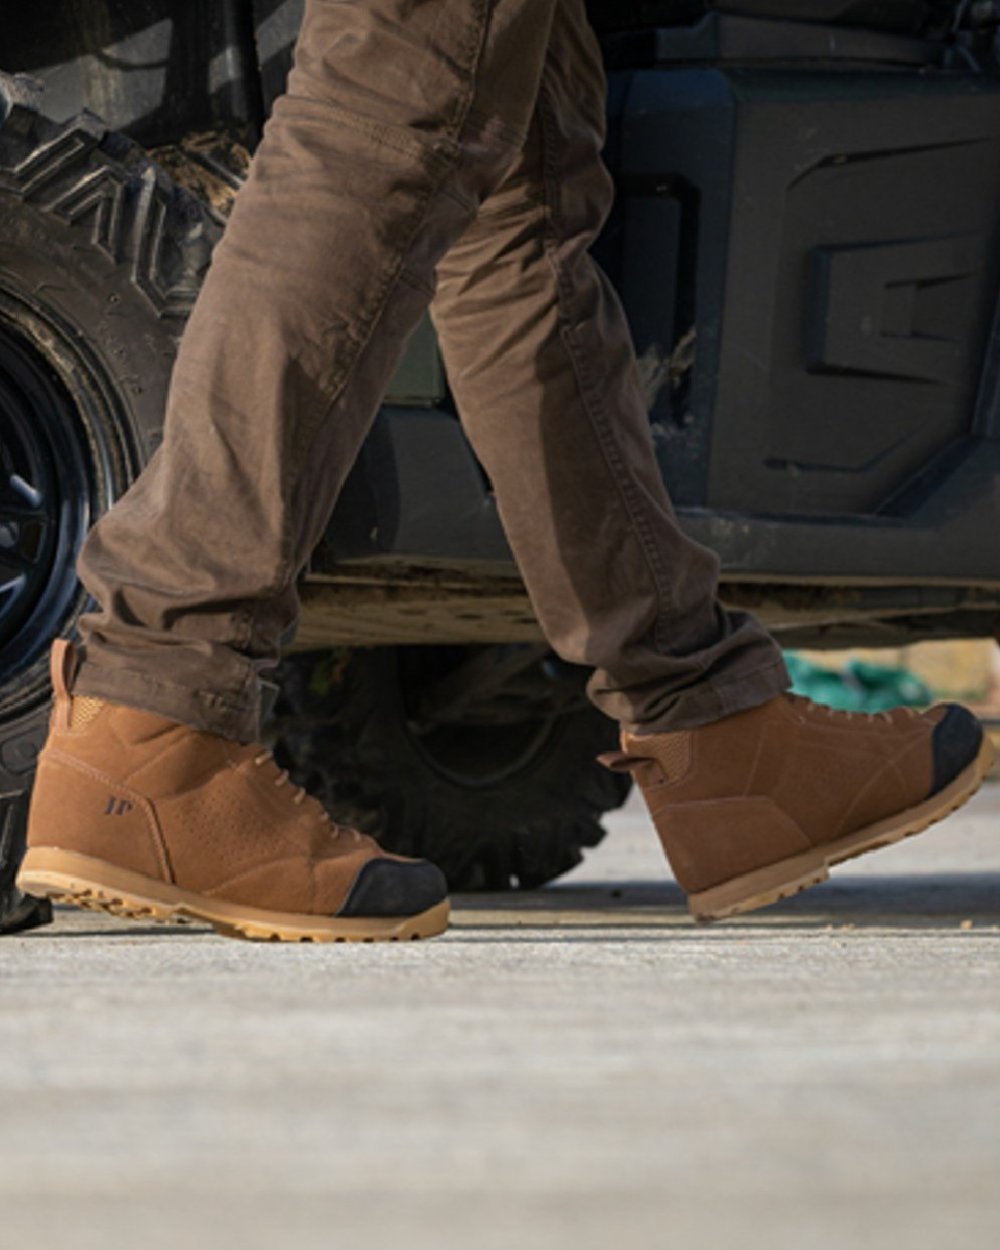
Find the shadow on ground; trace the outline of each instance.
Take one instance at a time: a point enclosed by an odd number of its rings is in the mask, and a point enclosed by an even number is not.
[[[1000,872],[929,874],[839,878],[761,912],[708,926],[697,926],[699,932],[739,929],[858,927],[905,929],[952,929],[961,927],[1000,926]],[[505,931],[508,927],[630,929],[672,928],[691,923],[682,890],[673,882],[641,882],[605,885],[558,886],[525,894],[458,895],[455,899],[455,925],[462,929]]]
[[[1000,872],[952,872],[948,873],[843,877],[763,911],[711,925],[696,925],[690,918],[682,890],[672,881],[561,885],[524,893],[463,894],[454,897],[452,936],[467,935],[501,940],[558,934],[565,939],[592,934],[613,941],[638,931],[687,930],[693,935],[835,929],[950,930],[994,931],[1000,928]],[[21,936],[24,941],[155,937],[188,940],[204,937],[212,931],[203,925],[164,926],[123,922],[59,907],[54,925]]]

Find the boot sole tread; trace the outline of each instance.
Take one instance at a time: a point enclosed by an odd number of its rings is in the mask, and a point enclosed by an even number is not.
[[[18,875],[19,889],[87,910],[104,912],[120,918],[182,924],[200,921],[207,923],[220,935],[262,941],[307,942],[353,942],[408,941],[437,936],[447,930],[451,904],[446,900],[417,915],[401,917],[324,917],[264,910],[217,900],[172,886],[91,857],[53,847],[30,847]]]

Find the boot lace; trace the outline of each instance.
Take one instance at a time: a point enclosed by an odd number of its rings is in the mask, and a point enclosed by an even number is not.
[[[842,721],[892,724],[892,711],[903,711],[909,718],[914,719],[920,716],[920,711],[914,707],[902,706],[894,709],[875,712],[856,711],[837,709],[825,704],[820,704],[805,696],[790,693],[786,696],[794,704],[804,705],[805,711],[824,715],[830,719]]]
[[[308,802],[321,823],[328,825],[331,834],[335,839],[350,832],[356,842],[361,842],[361,836],[358,831],[344,827],[336,823],[318,800],[314,798],[302,787],[292,782],[288,770],[280,768],[275,761],[273,750],[265,749],[253,758],[254,765],[259,768],[272,763],[276,774],[272,783],[279,788],[290,785],[293,791],[290,797],[293,804],[299,807]]]

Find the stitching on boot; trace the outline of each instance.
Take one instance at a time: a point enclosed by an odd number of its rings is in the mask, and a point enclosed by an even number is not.
[[[283,855],[267,860],[262,860],[238,872],[213,886],[199,889],[198,893],[208,897],[218,897],[230,887],[237,886],[264,870],[271,870],[281,865],[305,863],[311,870],[316,863],[299,852],[292,855]],[[312,904],[314,904],[316,892],[315,873],[311,874],[312,886]]]
[[[747,773],[746,783],[742,792],[745,797],[757,792],[756,781],[761,762],[770,741],[775,735],[771,727],[766,723],[758,734],[753,759]]]
[[[111,777],[90,765],[51,747],[46,751],[46,763],[59,765],[82,774],[106,786],[113,792],[119,792],[129,799],[143,814],[155,857],[167,883],[174,884],[175,880],[168,853],[154,808],[150,800],[116,778]]]
[[[878,785],[890,770],[896,774],[901,793],[905,794],[907,789],[905,776],[900,768],[900,763],[919,748],[930,745],[925,739],[920,739],[909,746],[906,750],[891,757],[881,766],[855,795],[837,829],[837,838],[855,831],[850,825],[852,814],[874,787]],[[922,795],[916,797],[909,806],[915,806],[928,797]]]

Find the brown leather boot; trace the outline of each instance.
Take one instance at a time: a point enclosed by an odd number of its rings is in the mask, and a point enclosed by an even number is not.
[[[434,936],[447,928],[449,907],[444,876],[433,864],[384,854],[372,839],[334,824],[319,803],[291,784],[264,747],[234,743],[142,711],[70,694],[75,661],[69,644],[55,644],[52,667],[55,701],[49,739],[41,754],[29,820],[28,849],[17,880],[24,891],[124,916],[166,920],[192,918],[207,921],[220,933],[251,938],[300,941],[391,940]]]
[[[645,735],[622,734],[623,754],[603,758],[610,768],[630,770],[639,784],[677,880],[688,894],[689,907],[697,920],[719,919],[763,907],[827,879],[832,865],[918,833],[964,804],[980,785],[992,762],[992,749],[978,721],[965,708],[946,704],[921,713],[906,708],[870,715],[836,711],[793,695],[783,695],[758,707],[691,731]]]

